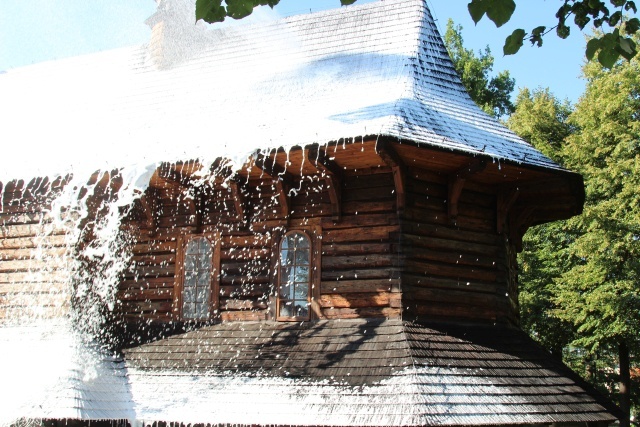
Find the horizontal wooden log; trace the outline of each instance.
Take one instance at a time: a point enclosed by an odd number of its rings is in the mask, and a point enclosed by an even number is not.
[[[222,284],[220,287],[220,297],[230,297],[234,298],[241,297],[258,297],[268,295],[272,292],[272,288],[269,282],[269,278],[267,276],[265,281],[262,281],[265,278],[259,277],[261,278],[256,278],[251,282],[246,282],[246,284],[226,285]],[[255,279],[261,279],[261,284],[257,283]]]
[[[441,303],[437,304],[415,304],[407,303],[405,307],[406,318],[416,317],[419,318],[445,320],[451,321],[458,320],[480,320],[488,322],[495,322],[498,318],[503,316],[504,314],[491,307],[466,306],[462,305]]]
[[[228,286],[248,286],[260,284],[269,283],[271,280],[270,276],[266,274],[264,275],[250,275],[238,276],[223,274],[220,280],[221,285]]]
[[[267,310],[258,310],[256,311],[242,310],[240,311],[222,311],[220,314],[220,319],[223,321],[261,321],[269,319],[269,314]]]
[[[67,253],[67,247],[56,247],[48,248],[44,248],[18,249],[0,249],[0,261],[7,260],[22,260],[44,258],[44,259],[52,257],[61,257]]]
[[[377,269],[364,269],[336,271],[321,271],[322,281],[347,280],[376,279],[389,279],[397,277],[399,273],[399,269],[395,268],[379,268]]]
[[[263,309],[267,309],[268,305],[266,301],[262,300],[241,299],[227,298],[220,298],[220,306],[221,310],[244,310]]]
[[[374,173],[359,175],[348,175],[344,181],[344,186],[347,191],[351,190],[356,191],[362,189],[375,187],[394,188],[394,183],[393,176],[390,171],[385,173]]]
[[[415,304],[418,303],[426,305],[442,303],[447,303],[462,306],[489,307],[494,308],[499,302],[500,297],[494,294],[483,293],[464,290],[438,289],[420,288],[413,287],[403,291],[403,297],[407,303]]]
[[[393,265],[395,260],[391,255],[385,254],[370,254],[366,255],[345,255],[333,257],[327,256],[326,255],[322,257],[322,270],[349,270],[359,268],[366,268],[389,267]]]
[[[480,281],[483,282],[506,282],[506,275],[500,272],[485,269],[477,267],[462,266],[432,262],[424,262],[409,259],[405,261],[404,270],[411,273],[450,278],[456,278]]]
[[[319,305],[323,308],[351,308],[374,307],[382,307],[386,306],[393,307],[401,307],[401,294],[388,292],[377,292],[375,293],[361,293],[339,294],[322,294],[318,300]]]
[[[472,267],[480,267],[488,269],[507,269],[506,260],[499,257],[490,257],[477,254],[466,254],[458,252],[450,252],[442,250],[428,249],[418,246],[411,246],[405,245],[403,255],[408,259],[414,259],[420,261],[432,261],[444,263],[448,263],[458,265],[464,265]]]
[[[7,239],[36,236],[40,237],[60,235],[64,235],[66,231],[60,228],[56,228],[47,224],[43,225],[39,224],[20,224],[16,225],[0,226],[0,238]]]
[[[448,290],[458,290],[468,288],[473,292],[496,293],[501,291],[501,289],[505,288],[505,284],[480,282],[473,280],[468,280],[437,277],[425,275],[417,275],[406,272],[402,274],[402,281],[403,289],[407,290],[413,287],[434,288]]]
[[[147,301],[123,301],[119,306],[121,312],[129,314],[134,313],[145,313],[149,312],[154,313],[171,313],[172,307],[172,301],[168,300],[162,301],[155,301],[151,302]]]
[[[175,264],[176,257],[175,253],[171,253],[167,254],[143,254],[133,255],[131,260],[132,265],[139,266],[166,265]]]
[[[430,224],[446,226],[451,224],[447,212],[423,208],[407,207],[404,213],[403,218],[409,222]],[[496,233],[495,220],[478,218],[466,217],[463,212],[456,217],[455,226],[462,230],[473,231],[478,231],[490,233]]]
[[[256,248],[246,247],[244,248],[228,248],[221,251],[220,256],[223,261],[230,260],[234,260],[241,261],[239,260],[247,261],[259,259],[263,260],[270,258],[271,254],[271,250],[268,248]]]
[[[43,222],[50,222],[52,218],[50,214],[43,212],[35,212],[13,213],[5,213],[0,211],[0,227],[5,226],[20,224],[39,224]]]
[[[395,225],[388,226],[363,227],[335,230],[329,230],[323,233],[323,244],[335,243],[356,242],[370,241],[383,242],[389,240],[389,233],[395,232],[399,232],[399,226]]]
[[[134,290],[137,289],[147,289],[168,288],[172,288],[174,285],[174,277],[159,277],[157,278],[142,278],[126,280],[122,281],[119,285],[119,289],[123,290],[130,289]]]
[[[125,277],[130,280],[136,277],[140,278],[159,277],[166,277],[173,276],[175,272],[175,266],[133,266],[125,272]]]
[[[266,234],[237,235],[236,235],[223,235],[221,238],[221,244],[223,248],[235,248],[258,247],[268,247],[270,244],[270,236]]]
[[[331,243],[322,245],[322,257],[329,256],[353,255],[360,254],[387,254],[391,252],[391,245],[388,243]]]
[[[0,273],[0,283],[27,283],[35,281],[36,282],[67,282],[69,279],[69,272],[65,270],[56,270],[54,271],[47,271],[46,273],[40,272],[27,272],[5,273]]]
[[[344,215],[357,215],[363,213],[381,213],[385,212],[390,213],[395,212],[395,197],[387,200],[367,201],[343,201],[342,208]]]
[[[326,308],[322,310],[322,316],[327,319],[344,319],[367,318],[377,318],[400,319],[402,314],[402,308],[382,307],[364,307],[362,308]]]
[[[411,234],[407,232],[402,235],[402,241],[403,245],[447,251],[462,254],[474,254],[498,258],[502,252],[502,247],[492,245],[477,243],[466,242],[444,238],[439,238],[415,234]]]
[[[387,292],[395,292],[400,285],[400,279],[368,279],[366,280],[343,280],[325,281],[321,282],[321,294],[328,294],[333,293],[337,294],[356,293]]]
[[[137,324],[144,320],[149,321],[161,323],[167,323],[173,321],[174,319],[171,313],[133,313],[131,314],[121,314],[122,318],[128,323],[135,323]]]
[[[15,272],[33,272],[35,273],[41,271],[45,274],[46,271],[63,269],[66,265],[66,260],[62,258],[50,258],[52,259],[41,260],[37,259],[15,260],[0,260],[0,273]]]
[[[132,253],[136,255],[156,254],[168,252],[175,253],[176,249],[177,242],[174,240],[167,241],[153,241],[142,243],[138,243],[133,245],[132,249]]]
[[[117,298],[122,301],[147,301],[164,300],[173,299],[173,288],[157,288],[155,289],[148,289],[136,290],[132,289],[122,290],[117,293]]]
[[[362,188],[356,191],[344,191],[343,198],[344,202],[371,201],[378,201],[388,199],[395,200],[395,190],[393,186],[388,187],[384,187]]]
[[[33,237],[12,238],[2,239],[0,241],[0,249],[23,249],[41,247],[60,247],[66,245],[66,236],[62,235],[56,235],[52,236],[48,236],[43,238]]]
[[[70,288],[68,283],[64,282],[30,282],[28,283],[0,283],[0,294],[7,294],[20,293],[24,294],[37,293],[68,292]]]
[[[399,223],[399,219],[396,213],[369,213],[363,212],[357,215],[344,216],[337,222],[330,218],[323,218],[321,223],[324,230],[331,230],[345,228],[363,227],[383,225],[395,225]]]
[[[424,236],[435,237],[444,239],[461,241],[496,246],[502,246],[503,238],[493,233],[480,232],[464,230],[448,225],[445,226],[441,225],[425,223],[421,221],[405,221],[402,225],[402,230],[407,233]]]

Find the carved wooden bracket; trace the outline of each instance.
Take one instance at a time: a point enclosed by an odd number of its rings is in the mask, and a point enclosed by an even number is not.
[[[396,206],[398,214],[403,214],[406,204],[406,195],[405,186],[407,173],[405,164],[397,152],[393,147],[393,144],[385,141],[377,141],[376,146],[376,152],[382,159],[392,170],[396,195]]]
[[[498,192],[497,199],[497,234],[503,234],[509,212],[511,208],[517,199],[520,194],[520,190],[516,188],[510,188]]]
[[[157,233],[158,228],[159,206],[161,205],[161,201],[159,191],[155,188],[149,187],[140,199],[140,203],[142,207],[142,211],[145,218],[145,226],[148,230],[148,235],[153,238]]]
[[[294,175],[288,172],[285,167],[280,165],[270,156],[266,156],[260,153],[254,154],[254,162],[255,166],[262,170],[266,174],[272,178],[276,180],[280,180],[284,182],[288,187],[293,187]]]
[[[280,206],[280,213],[282,217],[288,220],[290,211],[289,202],[288,189],[282,181],[277,179],[273,182],[276,189],[278,201]]]
[[[245,213],[244,210],[245,203],[244,196],[241,190],[240,185],[237,181],[233,180],[229,180],[228,184],[231,191],[233,202],[236,214],[236,220],[240,222],[244,222]]]
[[[532,206],[528,206],[517,213],[517,215],[512,215],[510,218],[510,230],[509,237],[515,244],[517,252],[522,252],[523,236],[534,221],[536,208]]]
[[[448,215],[450,223],[455,223],[458,215],[458,202],[466,181],[469,177],[485,169],[487,164],[485,160],[476,159],[468,165],[462,168],[449,176],[448,193]]]
[[[339,221],[341,218],[342,207],[341,200],[342,195],[343,171],[335,162],[327,157],[325,151],[320,149],[316,144],[305,148],[305,155],[307,160],[314,165],[321,174],[326,183],[328,193],[330,198],[332,210],[332,217],[333,221]]]

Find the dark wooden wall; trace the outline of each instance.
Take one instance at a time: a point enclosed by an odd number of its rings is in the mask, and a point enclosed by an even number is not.
[[[496,228],[496,194],[490,189],[467,181],[458,201],[458,215],[454,220],[448,216],[448,181],[446,176],[419,169],[409,169],[406,186],[406,208],[402,222],[402,249],[405,255],[402,279],[403,301],[405,308],[405,317],[426,319],[517,322],[517,298],[515,253],[505,235],[498,234]]]
[[[274,273],[273,262],[278,239],[282,232],[292,229],[303,229],[321,241],[321,259],[316,259],[316,268],[321,271],[318,282],[320,289],[316,305],[318,318],[390,317],[399,318],[401,314],[398,244],[399,224],[396,212],[393,177],[388,169],[378,167],[346,175],[343,183],[342,218],[338,221],[332,220],[330,199],[325,181],[311,178],[298,179],[287,190],[288,215],[284,210],[277,186],[269,179],[251,180],[241,186],[240,191],[243,205],[238,209],[227,189],[219,188],[206,192],[200,205],[206,207],[200,226],[195,225],[193,202],[185,189],[169,185],[158,190],[157,230],[152,233],[142,225],[142,215],[133,213],[129,224],[133,238],[133,260],[118,289],[119,310],[126,319],[160,321],[180,320],[173,302],[176,285],[176,258],[180,237],[192,234],[221,232],[219,311],[216,316],[221,320],[265,320],[273,318]]]
[[[516,252],[528,211],[543,215],[536,222],[570,214],[580,199],[545,203],[540,197],[531,200],[546,184],[544,173],[495,164],[458,154],[428,150],[413,145],[374,140],[259,154],[238,173],[220,164],[204,179],[197,172],[201,166],[194,162],[163,164],[155,173],[144,196],[133,205],[121,228],[131,251],[130,263],[118,281],[116,314],[128,322],[182,322],[176,296],[179,291],[181,242],[193,234],[217,235],[219,270],[216,275],[217,305],[212,321],[274,319],[277,250],[280,236],[291,229],[305,230],[314,241],[314,318],[325,319],[369,317],[518,323]],[[64,292],[70,284],[61,267],[73,253],[65,248],[65,230],[51,228],[46,212],[65,181],[11,182],[3,186],[0,218],[0,318],[22,307],[43,307],[42,313],[71,306]],[[99,215],[121,184],[117,172],[97,174],[88,181],[93,193],[86,201],[91,215]],[[89,225],[80,245],[89,243],[92,237]]]

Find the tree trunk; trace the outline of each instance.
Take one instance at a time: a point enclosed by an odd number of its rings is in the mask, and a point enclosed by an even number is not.
[[[619,342],[619,367],[620,371],[619,388],[620,401],[619,402],[623,415],[622,419],[620,421],[620,427],[630,427],[630,396],[631,390],[629,353],[629,349],[625,342]]]

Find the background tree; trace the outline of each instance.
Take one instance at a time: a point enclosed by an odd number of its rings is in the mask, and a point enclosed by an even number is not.
[[[571,226],[578,236],[569,248],[577,262],[557,280],[556,313],[559,318],[572,323],[576,327],[577,337],[574,343],[592,353],[602,349],[614,349],[618,355],[620,382],[618,389],[621,407],[628,415],[630,404],[630,353],[640,348],[640,190],[640,83],[640,65],[636,58],[629,62],[619,63],[608,73],[598,63],[590,62],[582,69],[588,85],[570,120],[581,130],[568,138],[562,152],[566,165],[584,175],[586,187],[586,201],[583,215],[570,221]]]
[[[560,359],[563,355],[563,351],[575,338],[572,324],[555,316],[553,311],[558,308],[554,300],[555,290],[554,280],[573,264],[574,260],[567,248],[576,236],[567,228],[566,221],[559,221],[532,227],[523,238],[523,250],[519,257],[519,298],[521,313],[521,326],[531,336]],[[506,123],[508,127],[545,154],[556,161],[562,164],[561,152],[565,139],[575,131],[575,127],[567,121],[572,110],[568,101],[561,102],[547,89],[530,90],[525,88],[520,90],[516,100],[514,113],[509,117]]]
[[[510,99],[515,85],[515,80],[511,78],[508,71],[503,71],[494,77],[490,77],[494,63],[494,59],[489,48],[478,52],[478,56],[471,50],[464,47],[464,41],[461,33],[463,28],[459,25],[455,25],[453,21],[449,18],[444,36],[444,42],[455,67],[467,91],[473,100],[486,112],[494,116],[500,117],[514,112],[514,107]]]

